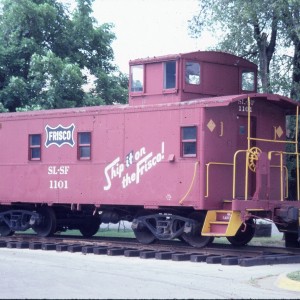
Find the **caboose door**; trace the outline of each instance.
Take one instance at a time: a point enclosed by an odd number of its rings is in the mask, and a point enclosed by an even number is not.
[[[255,184],[256,182],[255,177],[255,173],[247,169],[248,175],[248,182],[246,182],[246,151],[248,148],[248,116],[237,115],[237,150],[244,150],[237,155],[236,164],[236,197],[243,199],[245,198],[245,192],[247,187],[247,191],[248,189],[247,198],[253,196],[255,189]],[[250,137],[255,138],[256,136],[256,118],[251,116],[250,129]],[[250,148],[255,146],[255,141],[250,140]]]

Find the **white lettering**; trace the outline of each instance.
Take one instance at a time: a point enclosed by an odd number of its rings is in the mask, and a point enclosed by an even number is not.
[[[118,167],[120,159],[119,157],[118,157],[104,169],[105,177],[107,181],[107,185],[105,187],[104,185],[104,190],[109,190],[111,187],[111,180],[117,176],[119,173],[119,177],[121,177],[121,175],[120,171]],[[123,169],[124,171],[124,168]]]
[[[68,181],[66,180],[50,180],[50,189],[68,189]]]
[[[48,175],[67,175],[69,171],[70,167],[71,166],[49,166],[48,169]]]
[[[155,155],[151,152],[147,154],[145,146],[141,148],[134,153],[134,151],[129,152],[124,159],[124,163],[120,163],[120,157],[116,158],[115,160],[105,167],[104,172],[106,180],[106,186],[104,186],[104,190],[108,190],[112,187],[112,182],[116,177],[121,178],[121,184],[122,188],[127,188],[130,184],[134,183],[139,184],[142,176],[148,172],[159,163],[164,159],[164,142],[162,142],[161,147],[161,151]],[[136,161],[136,166],[134,171],[130,172],[130,171],[123,175],[125,168],[130,170],[130,168]]]
[[[49,140],[50,142],[57,141],[63,141],[70,140],[72,136],[71,135],[71,131],[69,130],[67,131],[49,131]]]
[[[48,175],[67,175],[70,169],[70,166],[48,166]],[[68,189],[68,180],[50,180],[49,188],[52,189]]]
[[[147,172],[146,168],[144,163],[148,161],[151,156],[152,158],[152,152],[150,153],[137,163],[136,178],[137,176],[136,181],[137,185],[140,181],[140,175],[141,177],[144,173],[144,171]]]

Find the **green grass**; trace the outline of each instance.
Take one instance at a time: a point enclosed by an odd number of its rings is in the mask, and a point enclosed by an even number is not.
[[[135,238],[134,234],[131,228],[121,227],[119,229],[114,227],[115,228],[109,228],[108,226],[105,228],[101,228],[101,226],[99,232],[94,236],[105,237],[116,237],[131,238]],[[278,234],[271,237],[255,237],[250,241],[248,245],[251,246],[283,246],[284,248],[284,241],[282,238],[282,234]],[[63,232],[59,235],[72,235],[81,236],[81,233],[77,230],[69,230],[65,232]],[[223,244],[230,244],[230,242],[224,237],[219,237],[221,238],[216,238],[214,239],[214,243]]]
[[[284,239],[283,241],[282,236],[281,234],[279,235],[275,235],[271,237],[255,237],[250,241],[248,245],[251,246],[277,246],[281,245],[284,246]],[[223,244],[230,244],[230,242],[224,237],[219,237],[221,238],[216,238],[214,239],[214,243]]]
[[[112,237],[135,238],[134,234],[131,228],[126,228],[125,226],[121,226],[117,229],[115,225],[112,229],[108,226],[104,227],[101,226],[100,229],[95,236]],[[282,238],[282,234],[278,234],[271,237],[254,237],[248,245],[253,246],[277,246],[281,245],[284,246],[284,241]],[[66,232],[62,232],[58,235],[64,236],[62,235],[68,235],[81,236],[80,230],[68,230]],[[214,238],[214,243],[223,244],[230,244],[228,240],[224,237]],[[31,229],[26,231],[26,234],[35,234],[33,230]]]
[[[250,241],[248,245],[255,246],[284,246],[285,244],[283,237],[282,239],[283,235],[281,234],[277,235],[276,235],[269,237],[255,237]]]
[[[101,230],[95,235],[98,236],[116,237],[133,238],[135,238],[134,234],[132,230],[128,230],[122,231],[113,230],[101,231]]]
[[[292,280],[299,281],[300,283],[300,271],[295,271],[293,272],[289,273],[288,272],[287,277]]]
[[[134,234],[132,230],[130,229],[119,229],[121,230],[115,229],[101,229],[93,236],[106,237],[117,237],[130,238],[134,238]],[[79,230],[68,230],[65,232],[61,232],[60,235],[70,235],[81,236],[81,234]]]
[[[135,237],[133,232],[132,230],[127,228],[118,229],[112,228],[114,229],[107,228],[103,228],[105,229],[100,228],[100,230],[94,236],[114,237],[134,238]],[[79,230],[68,230],[64,232],[57,233],[54,235],[61,235],[59,236],[67,235],[82,236]],[[16,232],[19,234],[31,234],[35,235],[36,233],[31,229],[26,230],[28,231],[22,232]]]

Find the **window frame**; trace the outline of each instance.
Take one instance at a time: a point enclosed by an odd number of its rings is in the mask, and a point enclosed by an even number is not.
[[[190,125],[186,126],[181,126],[180,129],[180,144],[181,142],[180,151],[180,156],[183,158],[196,158],[197,156],[197,148],[198,138],[197,140],[198,134],[198,129],[196,125]],[[185,139],[184,136],[184,129],[187,128],[195,128],[195,138],[189,138]],[[185,154],[185,144],[188,143],[194,143],[195,145],[195,153],[189,154]]]
[[[143,64],[139,64],[137,65],[131,65],[130,68],[130,93],[134,94],[135,95],[139,94],[143,94],[145,90],[145,65]],[[134,76],[136,73],[132,70],[140,68],[141,70],[141,81],[142,89],[140,90],[135,90],[134,87]],[[137,81],[136,79],[135,81]]]
[[[28,160],[31,161],[41,161],[42,157],[42,134],[38,133],[36,134],[29,134],[28,137]],[[39,144],[33,144],[32,141],[32,137],[35,137],[33,136],[38,136],[39,138]],[[39,156],[37,157],[33,157],[33,150],[36,150],[34,149],[39,149]]]
[[[185,78],[184,77],[185,83],[185,85],[195,86],[197,87],[201,85],[201,66],[200,62],[192,60],[185,60],[184,70],[184,74]],[[199,68],[199,70],[198,74],[190,74],[188,72],[188,64],[197,64]],[[197,76],[198,75],[198,82],[196,83],[191,82],[187,77],[187,75],[193,75]]]
[[[241,79],[240,77],[241,83],[241,90],[244,92],[256,92],[256,78],[255,80],[256,74],[254,70],[243,69],[241,72]],[[253,78],[251,78],[252,82],[251,83],[249,82],[250,78],[247,79],[244,75],[249,75],[251,74]],[[248,89],[245,87],[249,86],[250,83],[252,85],[252,89]]]
[[[92,159],[92,132],[90,131],[82,131],[77,133],[77,159],[81,161],[88,161]],[[90,139],[89,143],[82,143],[80,142],[81,138],[80,139],[81,134],[89,134],[90,137],[88,138]],[[88,147],[89,149],[89,156],[81,156],[81,149],[84,147]]]
[[[178,61],[174,59],[166,61],[163,61],[162,65],[163,67],[163,92],[172,92],[177,89],[178,73]],[[175,67],[174,82],[174,86],[170,87],[167,87],[167,79],[169,78],[167,72],[167,67],[166,67],[168,63],[174,63]]]

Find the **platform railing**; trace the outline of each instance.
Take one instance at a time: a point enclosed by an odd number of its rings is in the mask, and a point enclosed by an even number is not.
[[[233,166],[233,163],[216,162],[210,162],[206,164],[206,191],[205,198],[209,197],[209,181],[210,175],[209,177],[210,166],[214,165],[225,166]]]
[[[209,198],[210,176],[210,170],[212,166],[228,166],[232,167],[233,171],[232,184],[232,199],[236,199],[236,191],[237,181],[236,177],[238,165],[237,160],[238,155],[245,154],[246,156],[245,171],[244,194],[244,200],[249,200],[248,192],[249,188],[249,180],[248,182],[249,174],[249,163],[247,158],[249,154],[247,150],[237,150],[234,155],[233,163],[217,162],[210,162],[206,164],[206,189],[205,198]],[[270,168],[280,168],[280,200],[282,201],[288,197],[288,168],[284,165],[283,154],[290,154],[290,153],[275,151],[270,151],[268,154],[269,160],[271,160],[271,155],[275,152],[281,156],[280,163],[279,165],[270,165]]]
[[[281,175],[283,172],[283,154],[288,155],[295,155],[296,159],[296,172],[297,200],[300,201],[300,188],[299,184],[300,182],[299,159],[298,142],[298,138],[299,124],[298,126],[299,118],[299,106],[296,107],[296,115],[295,138],[293,141],[283,140],[278,140],[276,139],[276,135],[274,133],[274,139],[264,139],[255,137],[251,137],[251,131],[250,133],[251,123],[251,116],[250,101],[250,97],[248,97],[248,131],[247,135],[248,143],[248,152],[250,151],[251,147],[251,141],[267,142],[267,143],[271,142],[272,143],[283,143],[287,145],[290,144],[295,146],[295,151],[293,152],[275,151],[269,151],[268,156],[269,160],[271,160],[272,153],[278,153],[280,156],[280,161]],[[283,202],[283,182],[281,178],[281,199]],[[283,178],[283,176],[280,177]]]
[[[300,201],[300,180],[298,142],[298,134],[299,106],[297,106],[296,111],[296,119],[295,136],[295,140],[291,141],[285,140],[277,140],[274,133],[274,139],[266,139],[251,137],[251,131],[250,133],[251,123],[251,116],[250,101],[250,97],[248,97],[248,131],[247,133],[248,149],[244,150],[237,150],[234,155],[233,159],[233,163],[221,162],[210,162],[206,164],[206,189],[205,198],[209,197],[210,168],[212,165],[221,166],[233,166],[232,193],[232,199],[236,199],[236,184],[237,158],[241,153],[245,153],[246,157],[245,168],[245,174],[244,199],[248,201],[249,179],[249,158],[251,151],[251,141],[256,141],[270,143],[279,143],[290,144],[295,146],[295,152],[275,151],[268,151],[268,158],[270,162],[273,154],[280,155],[280,165],[270,165],[271,168],[280,168],[280,199],[282,202],[286,198],[288,198],[288,170],[284,163],[283,155],[287,156],[290,155],[295,155],[296,159],[296,170],[297,200]],[[285,183],[283,182],[285,177]]]
[[[282,201],[287,198],[288,198],[288,170],[286,166],[285,164],[284,166],[283,154],[294,154],[292,153],[283,152],[277,151],[272,151],[268,152],[268,158],[271,162],[271,157],[272,153],[276,153],[280,155],[280,164],[278,165],[270,165],[270,168],[280,168],[280,200]],[[244,200],[248,200],[249,198],[248,194],[249,186],[249,154],[248,150],[239,150],[234,153],[233,171],[233,175],[232,194],[232,198],[235,199],[236,197],[236,171],[238,166],[237,163],[237,156],[242,153],[246,153],[245,173]]]

